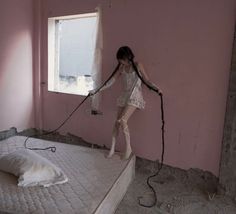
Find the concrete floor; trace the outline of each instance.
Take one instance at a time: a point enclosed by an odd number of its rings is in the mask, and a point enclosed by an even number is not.
[[[153,202],[153,196],[151,191],[146,184],[146,179],[150,174],[154,174],[156,167],[150,161],[146,161],[142,159],[137,159],[136,168],[136,176],[133,182],[130,186],[124,198],[117,209],[116,214],[160,214],[164,214],[168,213],[175,214],[236,214],[236,205],[234,201],[228,197],[217,193],[217,189],[218,179],[210,173],[195,169],[191,169],[187,171],[167,166],[164,166],[159,175],[153,178],[151,182],[157,193],[157,204],[152,208],[145,208],[138,205],[138,198],[142,196],[142,202],[148,205]]]
[[[155,173],[158,167],[158,163],[138,158],[136,159],[136,174],[135,178],[117,209],[115,214],[164,214],[168,213],[173,214],[236,214],[236,201],[224,195],[224,191],[219,191],[218,178],[211,174],[211,173],[196,169],[183,170],[164,165],[160,173],[157,177],[152,178],[151,183],[156,191],[157,195],[157,202],[156,206],[149,208],[142,207],[138,203],[138,198],[143,196],[141,202],[149,206],[153,201],[153,194],[146,184],[147,177]],[[74,144],[91,147],[90,143],[86,142],[81,138],[69,134],[65,136],[57,134],[47,135],[40,137],[44,139]],[[20,135],[32,135],[36,130],[28,130],[17,134]],[[15,134],[14,130],[10,132],[2,133],[0,137],[8,137]],[[96,145],[91,145],[96,148],[102,148]]]

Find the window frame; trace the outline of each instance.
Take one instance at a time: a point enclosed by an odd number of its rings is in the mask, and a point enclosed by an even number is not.
[[[95,17],[98,19],[99,15],[98,12],[92,12],[90,13],[86,13],[74,15],[70,15],[53,17],[49,17],[48,20],[48,78],[48,90],[49,92],[62,93],[71,94],[75,95],[86,96],[85,94],[75,93],[70,93],[59,89],[59,50],[58,45],[59,47],[58,33],[58,29],[56,26],[57,22],[61,21],[62,20],[69,20],[83,18]],[[94,52],[96,48],[94,46]],[[95,42],[96,40],[98,38],[95,38]]]

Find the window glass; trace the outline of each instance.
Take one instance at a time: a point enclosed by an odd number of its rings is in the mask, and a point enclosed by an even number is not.
[[[84,15],[82,17],[64,18],[66,17],[56,19],[55,17],[50,24],[49,22],[49,28],[51,27],[48,32],[52,34],[51,37],[49,34],[49,59],[48,63],[55,64],[52,66],[49,65],[49,74],[48,76],[50,84],[48,89],[52,91],[75,94],[87,95],[89,90],[93,89],[93,81],[91,77],[92,69],[94,59],[95,43],[96,41],[97,17],[95,12],[93,15],[89,14],[88,16]]]

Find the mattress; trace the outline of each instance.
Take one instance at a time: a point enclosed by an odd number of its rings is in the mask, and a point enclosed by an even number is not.
[[[17,177],[0,171],[0,212],[13,213],[61,213],[65,214],[69,213],[88,214],[96,213],[109,214],[113,213],[124,195],[130,182],[131,182],[134,176],[134,172],[135,156],[123,162],[117,154],[111,159],[104,158],[105,150],[88,148],[79,146],[60,143],[31,138],[26,144],[31,147],[41,147],[56,146],[57,149],[55,153],[48,151],[35,151],[40,155],[46,158],[62,169],[69,179],[68,183],[46,187],[28,187],[26,188],[17,186]],[[21,136],[15,136],[0,142],[0,155],[6,154],[22,148],[24,144],[25,137]]]

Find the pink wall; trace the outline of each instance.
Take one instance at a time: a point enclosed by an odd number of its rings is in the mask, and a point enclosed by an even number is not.
[[[234,0],[217,0],[193,1],[185,0],[181,1],[141,0],[84,1],[72,0],[45,0],[43,25],[42,80],[47,82],[47,17],[74,14],[93,11],[97,4],[101,3],[103,11],[104,46],[103,67],[103,77],[106,78],[116,65],[115,54],[118,47],[124,45],[128,45],[133,49],[137,59],[143,63],[153,82],[157,83],[164,93],[166,129],[165,135],[166,139],[165,164],[187,169],[191,167],[208,170],[218,175],[223,128],[229,73],[234,26],[236,4]],[[153,160],[159,159],[161,152],[161,137],[160,104],[159,97],[144,88],[144,95],[147,103],[145,111],[137,111],[129,122],[133,150],[137,156]],[[103,92],[102,105],[103,116],[92,116],[88,114],[89,103],[85,104],[63,128],[62,133],[69,132],[82,137],[86,140],[98,144],[110,145],[112,125],[115,119],[116,111],[116,98],[119,93],[119,83],[110,90]],[[43,89],[43,127],[48,130],[55,129],[84,97],[52,93],[47,92],[47,85]],[[120,136],[118,148],[122,149],[124,145],[124,138]],[[109,1],[112,5],[109,9]]]
[[[33,110],[32,69],[32,39],[33,25],[32,0],[1,0],[0,5],[0,24],[1,28],[0,35],[0,105],[0,130],[8,129],[13,126],[20,130],[34,126]]]

